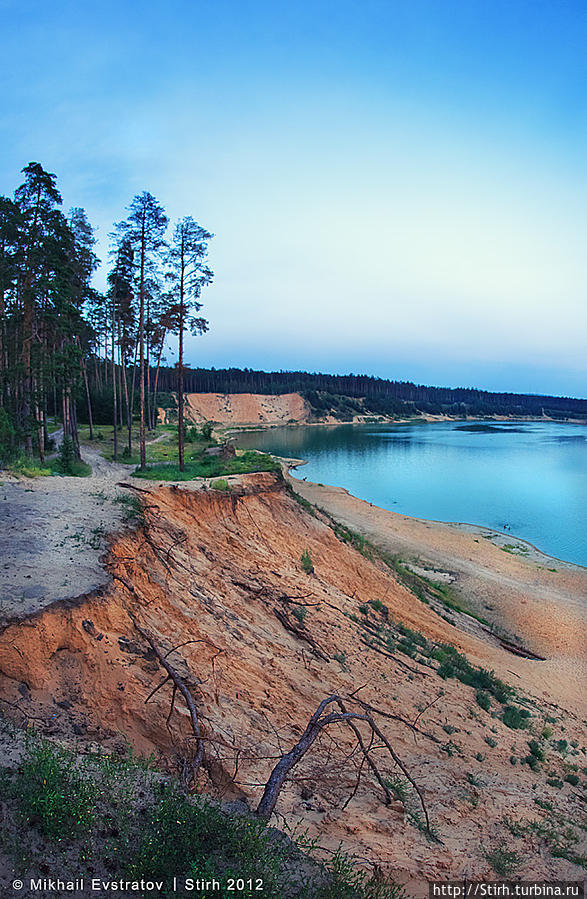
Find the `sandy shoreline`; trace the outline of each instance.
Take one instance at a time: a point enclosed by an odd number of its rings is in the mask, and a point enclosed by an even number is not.
[[[587,675],[587,569],[573,564],[555,560],[536,549],[519,554],[505,551],[499,543],[524,543],[510,534],[501,534],[481,526],[435,522],[410,517],[378,507],[355,497],[343,488],[317,484],[287,475],[288,480],[298,494],[329,514],[342,524],[366,537],[377,547],[417,566],[439,580],[448,579],[459,596],[469,608],[523,643],[530,650],[547,660],[543,662],[518,661],[512,657],[510,667],[539,693],[564,703],[570,701],[577,709],[584,708],[584,692]]]

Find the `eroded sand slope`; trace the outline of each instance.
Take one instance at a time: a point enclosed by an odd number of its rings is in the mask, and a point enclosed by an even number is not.
[[[254,807],[276,759],[297,741],[319,702],[331,693],[342,693],[352,705],[354,693],[384,713],[378,718],[389,740],[420,786],[441,843],[431,843],[408,813],[417,809],[417,798],[385,805],[380,788],[367,773],[357,781],[361,762],[352,732],[341,724],[319,739],[284,788],[277,807],[290,825],[301,824],[334,849],[342,839],[346,847],[410,883],[412,895],[425,894],[424,878],[492,875],[484,852],[506,840],[521,851],[520,876],[563,879],[581,877],[581,868],[532,844],[533,837],[514,839],[503,824],[504,814],[528,821],[542,814],[533,799],[548,803],[566,817],[578,815],[579,801],[570,785],[556,789],[545,783],[548,770],[563,776],[567,762],[550,744],[544,746],[548,761],[539,772],[509,760],[528,754],[529,732],[511,730],[498,718],[478,707],[473,687],[438,676],[433,659],[411,658],[372,639],[400,621],[432,640],[450,643],[521,690],[533,713],[532,727],[539,735],[549,715],[553,736],[581,742],[581,722],[575,712],[543,696],[540,663],[515,656],[451,625],[398,583],[391,572],[338,540],[330,526],[302,509],[275,474],[230,477],[231,493],[210,490],[201,484],[151,486],[144,495],[145,526],[122,535],[113,545],[109,561],[113,582],[92,596],[60,602],[6,628],[0,637],[0,696],[13,715],[31,718],[40,729],[59,737],[114,748],[128,739],[141,753],[155,751],[172,768],[195,750],[185,706],[179,700],[167,726],[171,693],[167,685],[145,701],[163,679],[159,662],[133,623],[146,630],[189,685],[198,706],[206,740],[200,787],[225,796],[245,798]],[[378,762],[387,778],[399,774],[391,760],[378,750]],[[316,572],[307,575],[299,561],[308,550]],[[408,725],[417,720],[418,733]]]
[[[310,415],[310,405],[297,393],[277,395],[249,394],[190,393],[186,395],[186,418],[194,422],[211,421],[224,424],[285,424],[291,421],[300,422],[307,421]],[[160,410],[160,415],[165,419],[165,410]]]

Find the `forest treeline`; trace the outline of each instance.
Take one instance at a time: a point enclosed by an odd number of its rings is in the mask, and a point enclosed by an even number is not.
[[[222,369],[187,368],[184,364],[184,340],[186,333],[201,334],[208,330],[208,321],[200,316],[202,290],[212,282],[214,274],[207,263],[208,245],[213,235],[188,215],[171,225],[162,205],[146,190],[132,199],[126,209],[126,217],[112,226],[106,291],[96,291],[93,276],[99,264],[93,229],[83,208],[74,207],[65,215],[55,176],[33,161],[22,170],[23,180],[11,197],[0,196],[0,464],[12,461],[21,453],[44,461],[50,442],[50,423],[63,429],[62,445],[70,456],[80,458],[78,420],[88,424],[91,438],[95,422],[113,424],[113,457],[132,457],[137,424],[141,469],[146,465],[146,433],[155,429],[158,407],[167,402],[177,409],[179,468],[184,471],[184,392],[269,393],[299,392],[309,401],[317,418],[329,413],[344,421],[359,413],[386,415],[441,413],[477,415],[546,416],[558,419],[587,419],[587,401],[573,398],[495,393],[465,388],[439,388],[352,374],[342,376],[296,371],[268,372],[234,368]],[[178,363],[172,367],[165,366],[165,352],[170,335],[178,337]]]
[[[267,372],[250,369],[229,368],[223,369],[189,368],[184,375],[186,392],[283,394],[293,392],[301,393],[310,403],[317,414],[340,411],[339,417],[348,417],[349,410],[388,415],[419,413],[486,416],[501,415],[540,417],[544,416],[561,419],[587,419],[587,400],[543,395],[498,393],[468,388],[447,388],[418,385],[411,382],[387,380],[366,375],[336,375],[298,371]],[[160,368],[159,382],[161,391],[172,391],[175,374],[173,368]],[[362,401],[345,404],[343,398]]]
[[[138,421],[141,468],[145,468],[145,431],[155,428],[159,371],[169,334],[178,335],[179,359],[175,368],[173,390],[182,395],[183,347],[186,330],[198,335],[208,330],[208,322],[199,316],[201,290],[212,282],[213,273],[205,261],[212,234],[188,216],[177,221],[168,234],[169,220],[162,205],[147,191],[135,196],[126,210],[128,216],[113,226],[107,291],[98,292],[92,284],[99,261],[94,251],[96,241],[85,211],[77,206],[64,215],[55,176],[33,161],[22,170],[23,180],[11,197],[0,196],[0,461],[9,461],[23,451],[29,458],[36,454],[43,463],[49,440],[49,419],[62,423],[63,444],[74,457],[80,458],[78,420],[81,407],[92,437],[95,407],[108,398],[108,421],[113,424],[114,458],[119,454],[119,430],[125,429],[125,445],[120,454],[132,456],[133,422]],[[183,403],[179,404],[179,464],[183,471]]]

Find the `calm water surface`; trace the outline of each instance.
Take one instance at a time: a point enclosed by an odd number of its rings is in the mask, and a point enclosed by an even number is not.
[[[587,566],[587,427],[583,425],[526,422],[486,423],[441,422],[404,425],[343,425],[331,427],[289,427],[239,434],[239,446],[259,448],[276,454],[309,460],[296,474],[313,481],[345,487],[353,494],[380,506],[406,515],[436,520],[480,524],[502,531],[507,524],[513,536],[522,537],[553,556]]]

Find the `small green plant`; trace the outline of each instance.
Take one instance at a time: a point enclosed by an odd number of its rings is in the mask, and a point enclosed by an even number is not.
[[[491,704],[491,699],[490,694],[483,690],[477,690],[475,698],[477,703],[480,707],[486,711],[489,711]]]
[[[63,474],[73,474],[73,466],[76,458],[74,444],[71,435],[65,434],[59,449],[58,458],[59,468]]]
[[[300,606],[296,606],[292,611],[293,615],[300,624],[303,625],[307,614],[307,608]]]
[[[484,738],[487,745],[491,747],[489,748],[494,748],[497,746],[497,742],[494,738],[487,736]]]
[[[516,706],[508,705],[503,709],[502,720],[505,725],[511,729],[524,729],[528,727],[530,714],[526,709],[522,709]]]
[[[344,672],[348,670],[346,654],[343,652],[339,652],[334,654],[333,658],[338,662]]]
[[[564,781],[575,787],[579,785],[579,777],[575,774],[570,773],[564,776]]]
[[[492,850],[485,852],[485,857],[497,875],[506,876],[515,872],[520,865],[522,860],[519,854],[514,851],[507,849],[504,843]]]
[[[303,571],[307,574],[311,574],[314,573],[314,567],[310,552],[306,549],[302,554],[300,559]]]
[[[483,753],[479,752],[477,752],[475,756],[475,759],[480,762],[482,762],[485,760],[485,756]]]
[[[220,478],[214,481],[213,481],[211,485],[212,489],[224,492],[230,492],[231,488],[229,483],[225,478]]]
[[[92,788],[74,768],[72,758],[43,740],[38,746],[29,748],[20,769],[17,781],[13,788],[18,796],[22,815],[28,824],[35,824],[48,837],[60,841],[79,833],[87,832],[94,819],[94,801]]]
[[[405,805],[410,795],[410,784],[403,778],[396,775],[391,775],[384,779],[384,783],[397,799]]]
[[[516,756],[512,755],[510,757],[510,763],[513,767],[514,766],[517,764],[517,760]]]
[[[376,599],[374,600],[370,600],[369,605],[376,611],[382,614],[387,618],[388,609],[381,600]]]
[[[540,762],[544,761],[544,753],[538,741],[534,740],[530,740],[528,743],[528,746],[532,755]]]
[[[124,518],[127,523],[132,524],[142,524],[144,521],[144,510],[141,501],[138,496],[131,494],[121,494],[115,498],[114,502],[122,506],[124,510]]]

